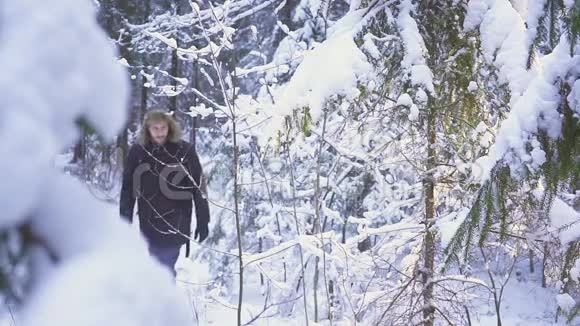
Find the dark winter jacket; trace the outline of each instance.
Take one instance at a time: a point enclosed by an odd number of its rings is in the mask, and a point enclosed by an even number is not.
[[[205,187],[202,183],[202,169],[194,147],[189,142],[181,141],[177,143],[169,142],[164,145],[149,144],[145,145],[135,144],[130,149],[124,166],[122,186],[120,201],[120,215],[131,222],[136,199],[141,232],[150,243],[160,246],[169,246],[186,243],[191,233],[192,199],[195,203],[197,226],[206,227],[209,222],[209,209]]]

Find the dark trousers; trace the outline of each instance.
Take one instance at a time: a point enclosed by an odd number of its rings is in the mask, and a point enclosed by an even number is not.
[[[163,265],[170,269],[174,276],[176,275],[175,266],[177,260],[179,256],[181,244],[177,245],[169,246],[157,246],[153,244],[149,244],[149,251],[150,255],[154,257]]]

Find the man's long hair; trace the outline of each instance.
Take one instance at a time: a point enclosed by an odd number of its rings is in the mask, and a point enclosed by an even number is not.
[[[162,111],[156,110],[148,111],[145,117],[139,134],[138,141],[141,145],[151,144],[152,142],[151,136],[149,132],[149,127],[152,123],[161,122],[166,122],[168,126],[168,132],[167,141],[175,143],[179,142],[182,133],[179,125],[172,115],[168,113]]]

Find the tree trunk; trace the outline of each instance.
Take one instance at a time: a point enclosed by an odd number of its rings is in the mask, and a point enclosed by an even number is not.
[[[426,167],[427,171],[423,181],[425,196],[425,225],[426,231],[424,241],[424,264],[422,272],[422,281],[424,285],[424,302],[423,313],[424,325],[429,326],[434,326],[433,284],[431,282],[434,270],[435,244],[435,234],[431,227],[435,216],[435,200],[434,195],[435,181],[432,172],[436,165],[435,158],[436,153],[435,150],[436,139],[435,112],[433,105],[429,105],[427,115],[426,125],[427,131],[427,163]]]
[[[175,78],[177,78],[179,74],[179,60],[176,49],[173,49],[172,53],[172,57],[171,76]],[[178,111],[178,95],[175,95],[170,97],[171,109],[174,113]],[[172,84],[175,92],[177,91],[177,87],[178,85],[177,80],[173,79],[172,80]],[[178,34],[179,33],[175,33],[174,37],[175,37],[177,47],[181,46],[180,45]]]
[[[145,115],[147,111],[147,103],[149,94],[148,87],[145,87],[146,80],[145,76],[142,75],[140,76],[141,80],[140,108],[139,112],[138,121],[140,124],[144,119]],[[149,17],[151,8],[150,0],[143,0],[144,10],[142,18],[142,23],[146,23]],[[147,65],[147,55],[144,53],[141,58],[141,65],[146,68]]]
[[[195,149],[196,142],[197,122],[198,124],[197,118],[196,116],[192,116],[190,120],[191,124],[190,141],[193,145]],[[193,64],[193,74],[192,78],[193,88],[197,89],[199,81],[198,62],[196,59]],[[196,93],[194,93],[193,98],[193,105],[195,108],[198,104],[198,98]]]

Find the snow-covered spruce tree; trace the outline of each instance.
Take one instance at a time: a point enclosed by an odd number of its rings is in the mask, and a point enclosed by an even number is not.
[[[448,259],[456,259],[465,264],[473,254],[475,247],[487,247],[496,240],[524,249],[529,247],[530,258],[541,256],[542,286],[559,284],[563,293],[558,298],[557,318],[563,308],[570,319],[579,311],[572,298],[578,298],[577,275],[573,267],[578,257],[578,196],[575,192],[578,188],[580,149],[578,145],[579,126],[576,88],[578,77],[577,65],[578,11],[577,3],[555,1],[541,1],[529,4],[527,8],[519,7],[503,0],[488,4],[480,1],[469,1],[465,30],[478,32],[481,43],[481,48],[487,63],[496,66],[501,80],[509,87],[509,95],[503,103],[509,110],[499,123],[494,142],[487,156],[477,161],[482,173],[476,198],[464,221],[459,227],[447,250]],[[503,27],[501,32],[494,23],[500,13],[509,21],[508,28]],[[520,250],[512,254],[517,258],[528,254],[528,251]],[[529,263],[533,271],[534,261]],[[501,319],[498,310],[498,324]]]
[[[387,8],[380,11],[360,36],[360,44],[377,68],[380,84],[376,91],[370,91],[376,102],[388,109],[382,112],[383,120],[391,121],[391,132],[400,133],[392,140],[394,152],[390,152],[406,164],[399,164],[399,170],[407,164],[407,177],[414,190],[407,194],[412,204],[404,221],[428,227],[422,232],[410,232],[408,240],[398,239],[410,252],[404,255],[395,250],[390,260],[407,266],[398,270],[406,271],[389,279],[399,280],[401,287],[395,283],[390,293],[398,293],[393,297],[384,296],[375,302],[376,322],[399,323],[403,324],[415,318],[428,324],[433,323],[434,314],[453,320],[461,320],[465,315],[461,298],[447,299],[453,286],[445,284],[435,268],[441,257],[438,229],[442,229],[442,240],[447,240],[446,224],[461,212],[461,208],[468,203],[462,202],[473,191],[462,186],[471,174],[470,165],[489,143],[486,127],[494,116],[493,106],[484,116],[481,108],[491,95],[477,87],[493,77],[480,74],[475,40],[462,33],[463,9],[448,2],[439,2],[426,5],[404,1],[395,5],[379,3],[375,6]],[[390,247],[388,243],[376,248],[384,253]],[[408,301],[416,303],[402,308]]]

